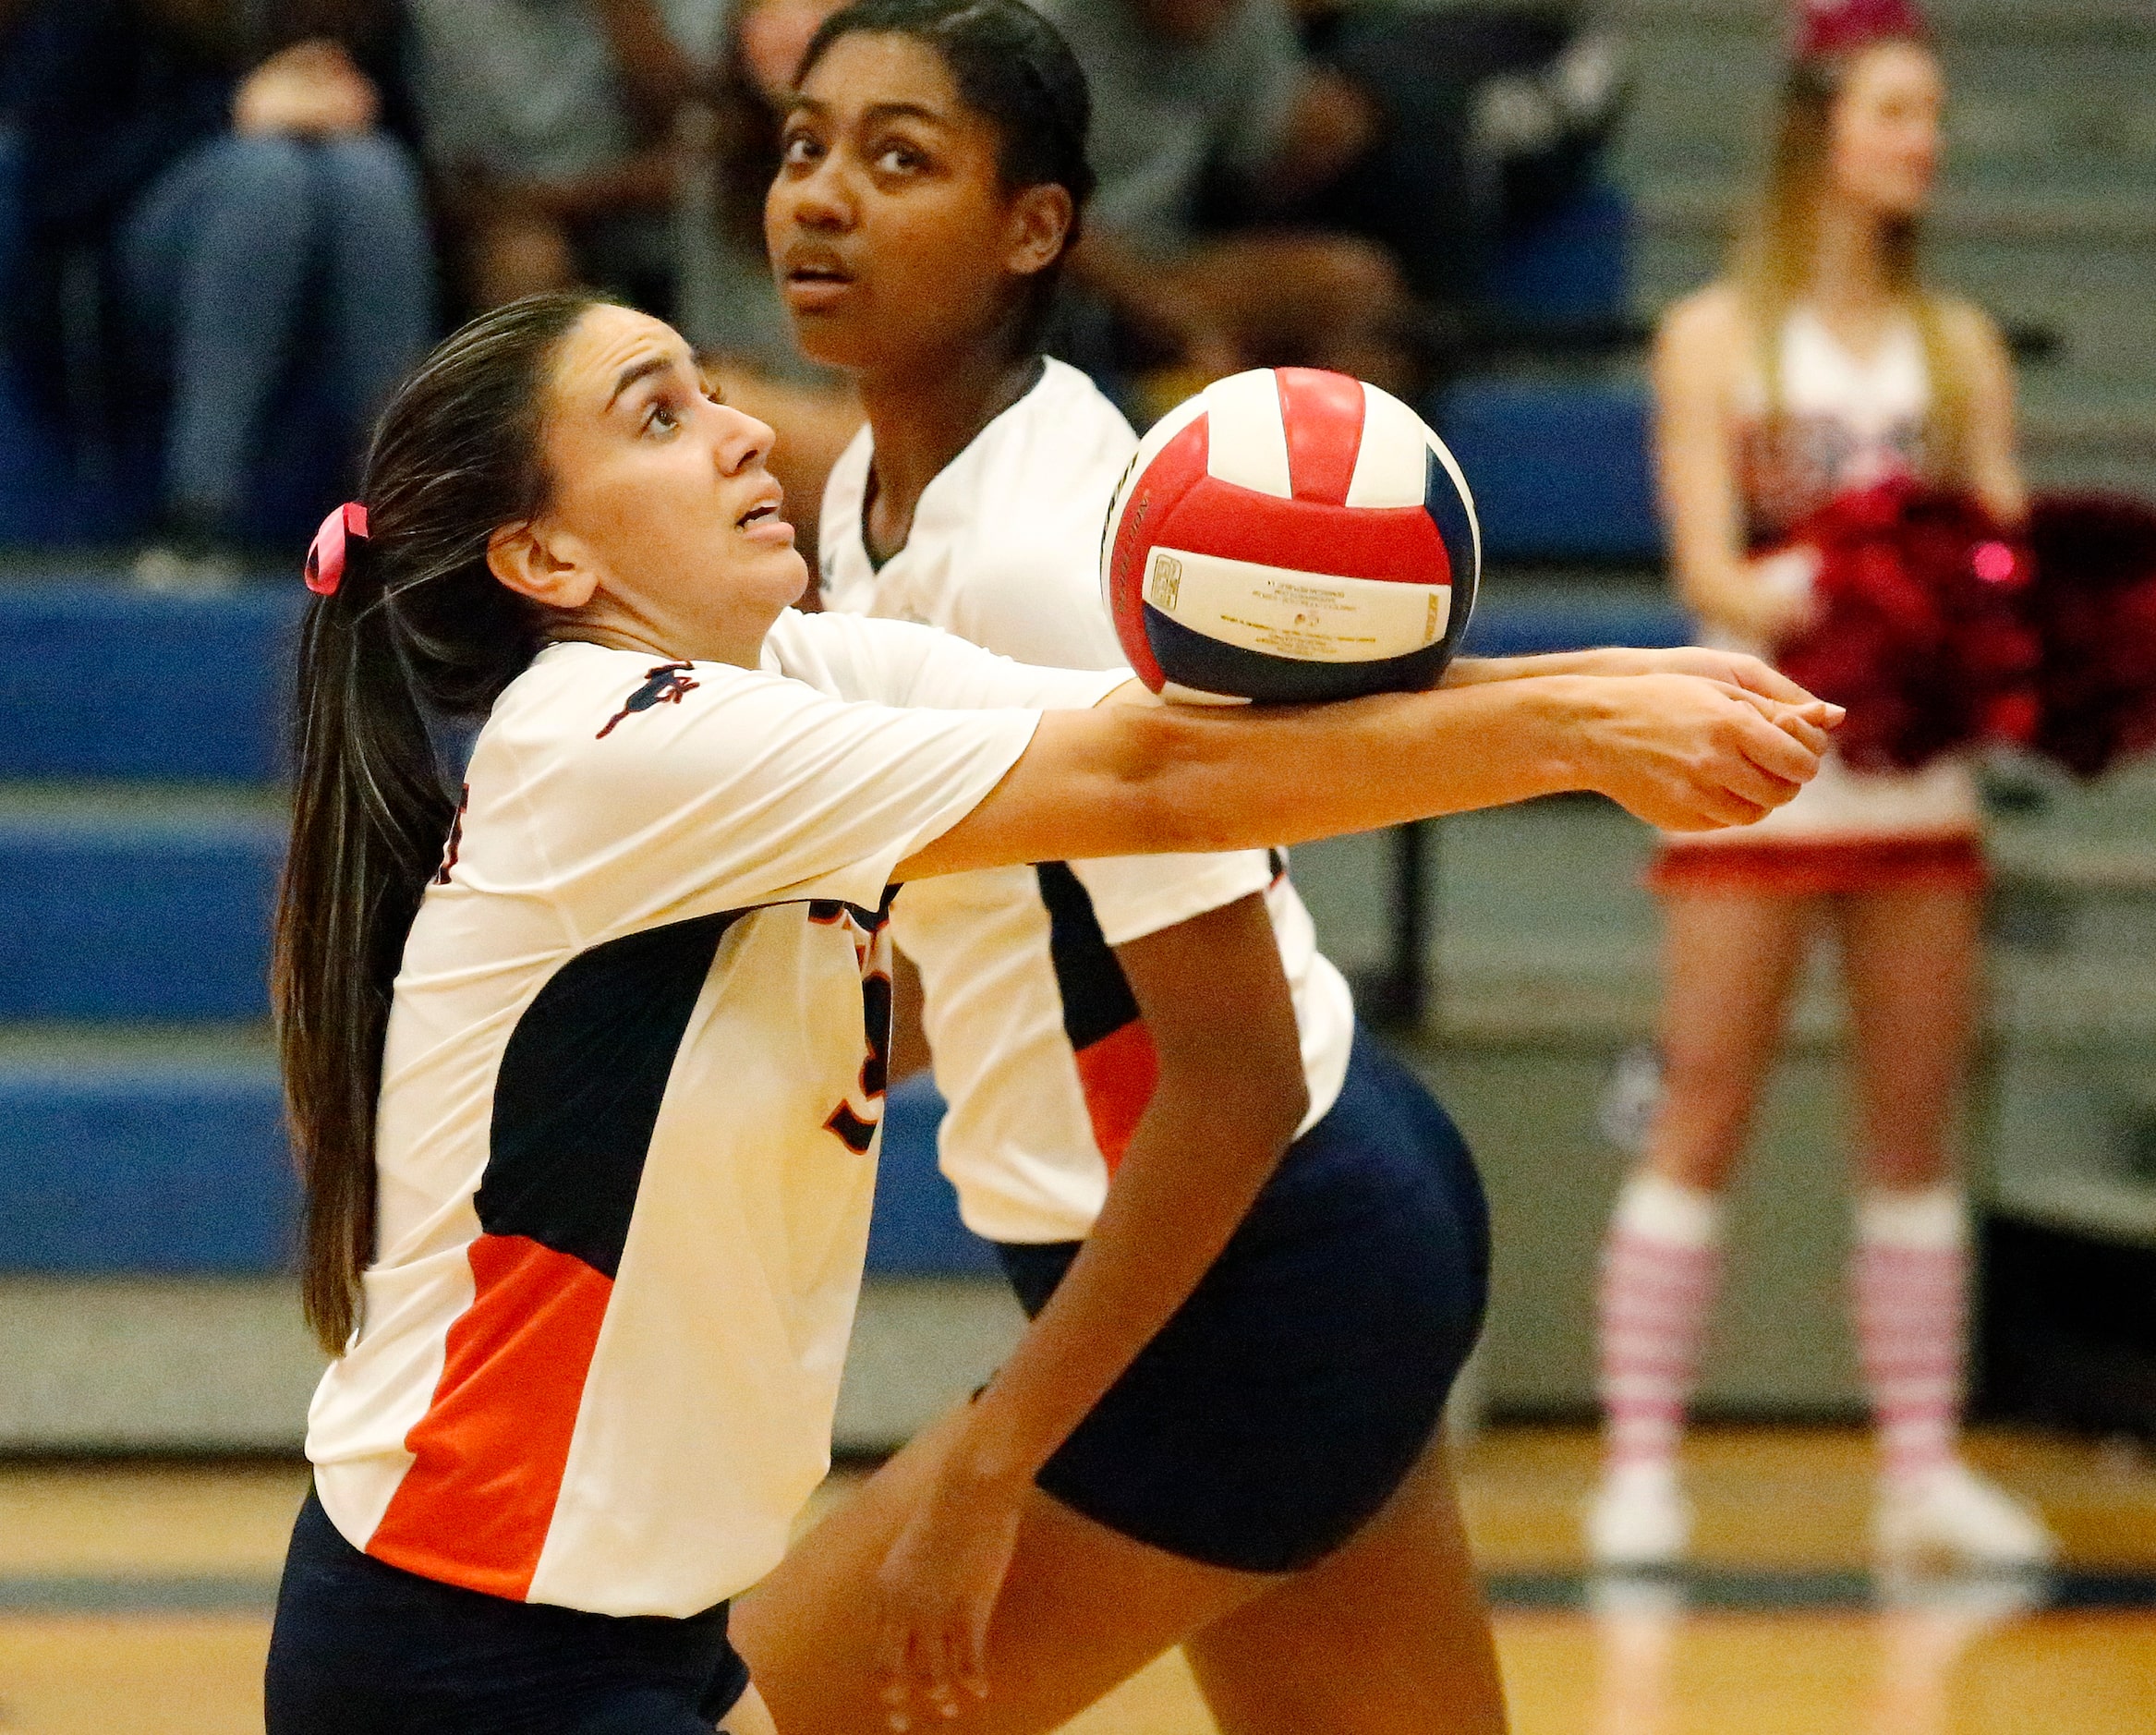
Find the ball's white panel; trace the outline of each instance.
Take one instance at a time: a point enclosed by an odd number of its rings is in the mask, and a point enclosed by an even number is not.
[[[1114,600],[1110,593],[1110,554],[1137,478],[1167,444],[1193,422],[1206,413],[1205,395],[1201,392],[1183,401],[1160,419],[1143,437],[1118,486],[1104,525],[1099,564],[1103,600],[1113,618]]]
[[[1146,574],[1144,600],[1161,613],[1210,638],[1241,649],[1300,661],[1343,663],[1380,661],[1417,651],[1441,638],[1449,618],[1450,587],[1316,575],[1175,549],[1155,548]]]
[[[1252,702],[1248,698],[1217,694],[1187,686],[1170,681],[1165,682],[1158,697],[1163,700],[1177,703],[1225,708],[1247,705]]]
[[[1247,370],[1213,383],[1202,394],[1207,413],[1208,472],[1215,479],[1284,499],[1293,496],[1285,426],[1277,380],[1271,369]]]
[[[1482,545],[1478,516],[1472,494],[1462,471],[1446,443],[1433,431],[1427,434],[1429,446],[1435,453],[1458,491],[1464,506],[1472,540],[1472,576],[1478,586],[1481,575]]]
[[[1363,382],[1364,408],[1362,436],[1345,504],[1350,507],[1391,508],[1421,506],[1423,503],[1426,476],[1426,446],[1435,437],[1409,406],[1381,389]]]

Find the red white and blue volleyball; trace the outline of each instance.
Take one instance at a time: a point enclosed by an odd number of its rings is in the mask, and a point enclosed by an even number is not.
[[[1378,388],[1329,370],[1287,368],[1248,370],[1218,381],[1169,413],[1146,434],[1117,493],[1103,534],[1103,589],[1123,651],[1145,686],[1166,698],[1197,703],[1302,703],[1426,687],[1438,680],[1466,630],[1480,575],[1481,539],[1471,491],[1450,451],[1410,406]]]

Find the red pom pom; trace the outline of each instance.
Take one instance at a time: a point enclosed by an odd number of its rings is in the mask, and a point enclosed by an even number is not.
[[[1815,625],[1782,649],[1777,661],[1792,678],[1849,711],[1835,737],[1837,751],[1852,764],[1871,769],[1914,769],[1943,754],[1991,738],[2023,739],[2036,728],[2033,677],[2039,649],[2017,605],[2031,573],[2028,551],[1971,496],[1925,487],[1905,477],[1835,498],[1798,529],[1791,540],[1815,547],[1822,556]]]
[[[2156,747],[2156,511],[2127,497],[2088,494],[2046,496],[2034,503],[2029,532],[2037,573],[2024,598],[2023,611],[2041,647],[2036,683],[2039,712],[2029,744],[2080,777],[2095,777],[2124,757]]]

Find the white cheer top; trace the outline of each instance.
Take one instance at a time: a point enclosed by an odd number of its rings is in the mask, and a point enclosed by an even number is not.
[[[1251,852],[1206,856],[1150,857],[991,870],[911,884],[893,906],[893,935],[923,977],[925,1029],[950,1111],[940,1131],[939,1165],[958,1191],[963,1219],[976,1233],[1003,1242],[1043,1243],[1084,1238],[1102,1207],[1110,1175],[1157,1082],[1154,1050],[1111,949],[1260,891],[1266,895],[1295,1008],[1311,1102],[1305,1130],[1332,1107],[1345,1075],[1355,1015],[1346,981],[1316,948],[1314,927],[1278,855]],[[865,551],[863,518],[873,446],[865,428],[837,463],[827,485],[818,541],[827,608],[936,624],[1006,656],[1076,668],[1120,669],[1123,661],[1098,590],[1099,545],[1111,496],[1138,443],[1126,420],[1083,373],[1051,358],[1030,392],[994,421],[923,491],[905,548],[877,570]]]
[[[1932,394],[1920,335],[1913,318],[1897,317],[1869,358],[1853,355],[1810,309],[1799,307],[1785,322],[1781,342],[1778,419],[1767,421],[1767,389],[1756,365],[1748,369],[1739,390],[1741,485],[1748,528],[1755,546],[1770,545],[1836,495],[1924,468]],[[1981,830],[1980,804],[1973,777],[1962,760],[1946,757],[1911,772],[1857,770],[1830,752],[1816,776],[1792,801],[1749,827],[1681,837],[1686,847],[1826,843],[1970,834]],[[1806,551],[1792,551],[1763,579],[1808,590],[1817,565]],[[1708,626],[1702,641],[1768,657],[1768,649]]]
[[[892,867],[973,810],[1028,745],[1039,706],[1095,704],[1113,678],[1023,667],[919,626],[788,613],[770,632],[758,670],[570,643],[547,648],[497,701],[472,753],[459,820],[406,941],[388,1025],[377,1138],[379,1222],[359,1331],[318,1388],[307,1438],[321,1503],[344,1536],[371,1556],[428,1577],[500,1595],[617,1615],[690,1615],[745,1588],[779,1561],[799,1508],[821,1477],[866,1245],[882,1099],[890,990],[885,908]]]

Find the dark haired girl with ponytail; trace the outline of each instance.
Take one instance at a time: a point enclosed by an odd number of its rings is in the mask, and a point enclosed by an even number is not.
[[[582,297],[542,297],[494,310],[446,340],[383,412],[357,501],[327,521],[314,550],[298,688],[297,800],[278,925],[276,994],[294,1140],[307,1182],[306,1302],[333,1361],[309,1413],[314,1488],[295,1526],[268,1666],[271,1735],[769,1730],[727,1635],[728,1602],[777,1563],[800,1505],[820,1478],[865,1244],[887,1061],[890,888],[920,879],[1036,861],[1289,841],[1569,787],[1600,787],[1663,823],[1728,824],[1787,800],[1816,762],[1823,711],[1698,678],[1545,678],[1228,720],[1132,702],[1122,674],[1023,667],[924,626],[795,613],[806,576],[767,465],[771,431],[718,399],[678,333],[641,313]],[[460,771],[442,744],[479,725]]]
[[[739,1636],[782,1729],[866,1732],[932,1711],[996,1732],[1049,1730],[1180,1641],[1224,1731],[1383,1731],[1502,1727],[1495,1656],[1434,1428],[1480,1322],[1487,1232],[1473,1166],[1444,1111],[1364,1034],[1278,857],[1262,850],[1166,859],[1060,861],[910,886],[893,904],[892,937],[922,976],[924,1024],[950,1106],[939,1149],[968,1224],[995,1243],[1035,1325],[978,1399],[914,1443],[808,1538],[743,1608]],[[1120,660],[1095,580],[1099,528],[1136,438],[1085,377],[1038,354],[1040,322],[1089,192],[1085,81],[1056,30],[1020,0],[864,0],[827,20],[806,51],[766,211],[767,240],[804,349],[853,375],[870,420],[827,485],[819,548],[827,609],[927,622],[1026,662],[1112,669]],[[1459,669],[1456,698],[1569,674],[1682,668],[1799,698],[1750,661],[1690,652],[1667,661],[1633,653]]]

